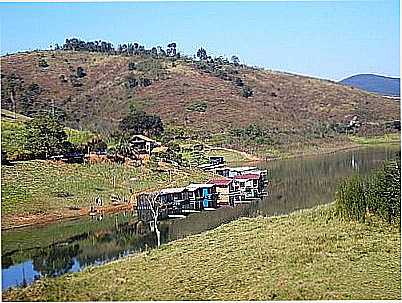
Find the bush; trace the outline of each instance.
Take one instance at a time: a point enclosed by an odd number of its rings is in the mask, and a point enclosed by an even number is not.
[[[337,209],[341,216],[348,219],[361,221],[365,221],[365,215],[369,212],[378,216],[389,223],[400,223],[400,205],[401,201],[400,192],[400,162],[393,161],[384,163],[383,167],[372,174],[364,181],[360,176],[355,176],[345,180],[338,185],[336,196],[336,201]]]
[[[76,74],[78,78],[81,78],[86,76],[87,75],[84,69],[85,68],[79,67],[78,67],[76,71]]]
[[[383,167],[370,177],[367,186],[367,203],[369,211],[378,215],[384,220],[390,222],[400,221],[400,205],[401,201],[400,190],[400,163],[394,161],[386,162]]]
[[[64,127],[53,117],[49,115],[43,115],[26,122],[26,140],[25,149],[35,157],[40,158],[48,158],[49,156],[56,155],[62,152],[67,148],[70,149],[70,146],[67,146],[67,135],[64,130]]]
[[[188,105],[186,109],[189,111],[204,112],[207,110],[208,104],[206,102],[202,101],[196,101]]]
[[[251,97],[253,94],[253,92],[251,88],[249,87],[244,87],[242,91],[242,96],[246,98]]]
[[[38,65],[40,66],[38,67],[47,68],[49,65],[45,59],[40,59]]]
[[[366,205],[366,201],[364,187],[364,183],[360,176],[354,176],[345,180],[339,184],[336,193],[336,198],[337,208],[342,217],[353,220],[361,221],[365,222]]]

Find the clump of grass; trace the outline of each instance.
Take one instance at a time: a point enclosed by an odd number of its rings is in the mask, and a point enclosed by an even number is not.
[[[370,211],[379,215],[383,219],[389,222],[389,223],[397,221],[400,223],[401,199],[400,186],[401,175],[400,174],[401,166],[397,161],[386,162],[384,166],[371,176],[367,185],[366,195],[367,205]]]
[[[337,189],[336,196],[337,209],[341,216],[350,220],[365,221],[365,218],[369,212],[378,216],[389,223],[395,222],[400,223],[400,205],[401,201],[400,190],[400,162],[395,161],[391,161],[385,163],[381,168],[373,173],[365,180],[358,176],[350,177],[339,184]]]
[[[339,211],[342,216],[352,220],[363,221],[365,220],[366,208],[366,200],[363,180],[362,180],[360,176],[353,176],[339,183],[336,195],[336,199]]]
[[[189,111],[202,112],[206,112],[208,105],[206,102],[202,101],[195,101],[186,107],[187,110]]]

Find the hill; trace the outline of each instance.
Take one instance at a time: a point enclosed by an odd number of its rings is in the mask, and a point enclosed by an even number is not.
[[[1,57],[2,108],[13,110],[15,105],[16,112],[30,116],[39,111],[51,111],[63,118],[68,127],[110,134],[115,130],[120,120],[127,112],[130,106],[160,115],[165,125],[176,133],[178,129],[199,138],[212,137],[215,143],[234,147],[230,142],[245,143],[250,138],[258,144],[284,145],[292,142],[299,144],[311,140],[337,137],[339,133],[333,133],[334,125],[349,122],[354,115],[371,128],[383,122],[399,118],[399,104],[388,99],[330,81],[272,71],[235,64],[221,58],[198,60],[186,57],[153,56],[144,54],[134,55],[68,50],[56,50],[21,53]],[[227,137],[235,137],[232,141]],[[386,132],[381,128],[380,133]]]
[[[400,96],[400,78],[394,78],[371,74],[358,74],[360,75],[355,75],[347,78],[340,81],[340,83],[350,86],[358,88],[369,92],[376,93],[380,95],[389,96]]]

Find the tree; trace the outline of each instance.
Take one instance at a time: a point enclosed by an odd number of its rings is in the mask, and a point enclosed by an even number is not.
[[[237,56],[233,55],[231,58],[232,63],[235,65],[239,65],[239,58]]]
[[[251,97],[253,94],[253,92],[251,88],[246,86],[245,86],[242,91],[242,96],[246,98]]]
[[[167,49],[167,55],[170,57],[174,57],[176,54],[176,46],[177,46],[175,42],[173,42],[167,45],[168,48]]]
[[[129,133],[130,135],[141,134],[149,136],[156,136],[162,134],[164,130],[163,124],[159,116],[145,113],[146,112],[134,109],[131,109],[127,116],[122,119],[119,124],[119,127],[121,131]]]
[[[153,193],[145,194],[143,197],[145,202],[148,206],[151,212],[153,225],[157,238],[157,246],[160,247],[160,232],[158,227],[158,223],[159,211],[162,205],[159,192],[151,192]]]
[[[202,48],[198,49],[197,53],[197,57],[201,60],[206,60],[207,58],[207,53],[205,49],[201,47]]]
[[[78,67],[76,71],[77,77],[80,78],[84,77],[86,76],[86,72],[85,72],[84,68],[80,67]]]
[[[50,155],[54,155],[64,151],[64,150],[68,144],[67,139],[67,135],[62,124],[55,118],[49,115],[44,115],[42,116],[38,116],[31,120],[26,123],[26,150],[30,152],[33,156],[47,159]]]

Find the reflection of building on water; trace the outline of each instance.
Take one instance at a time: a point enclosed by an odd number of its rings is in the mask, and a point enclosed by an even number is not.
[[[358,162],[359,161],[355,160],[355,156],[356,155],[352,154],[351,163],[351,165],[353,169],[357,169],[359,168],[358,166]]]
[[[171,218],[178,218],[196,212],[214,210],[223,206],[233,206],[238,203],[250,203],[253,201],[262,199],[267,193],[265,189],[267,185],[267,171],[257,169],[257,167],[225,167],[223,157],[211,157],[209,164],[200,165],[199,168],[205,171],[212,172],[221,176],[200,184],[189,184],[187,187],[162,189],[158,192],[147,193],[143,193],[137,196],[137,206],[138,218],[145,222],[152,221],[157,209],[157,219],[160,220]]]

